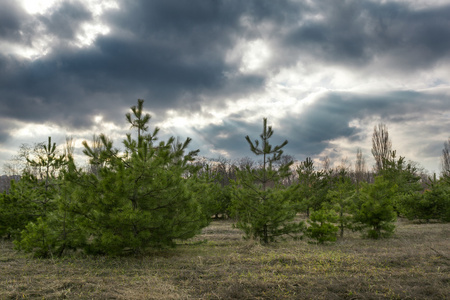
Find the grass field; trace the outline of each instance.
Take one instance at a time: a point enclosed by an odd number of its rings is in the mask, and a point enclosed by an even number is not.
[[[0,241],[0,299],[221,299],[450,299],[450,224],[415,224],[399,220],[394,238],[376,241],[363,239],[356,233],[346,232],[346,237],[332,245],[315,245],[302,241],[284,241],[264,247],[255,242],[242,240],[240,232],[232,228],[230,221],[214,221],[200,236],[174,249],[149,253],[145,256],[117,258],[76,256],[41,260],[14,251],[10,241]]]

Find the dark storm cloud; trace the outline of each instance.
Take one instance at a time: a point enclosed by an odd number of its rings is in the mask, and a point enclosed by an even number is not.
[[[1,8],[0,11],[0,41],[4,41],[29,45],[31,36],[35,33],[35,28],[36,22],[33,22],[33,18],[27,14],[17,1],[0,1]]]
[[[14,127],[12,120],[10,119],[4,118],[6,119],[0,118],[0,145],[5,143],[9,141],[12,137],[10,132]],[[6,147],[2,147],[0,148],[4,148]],[[3,149],[1,150],[5,150],[7,149]]]
[[[22,61],[6,56],[0,57],[0,65],[5,66],[0,71],[0,87],[3,97],[2,101],[9,108],[3,112],[18,118],[35,121],[53,119],[57,121],[71,121],[70,115],[89,113],[89,107],[103,108],[107,113],[115,107],[121,111],[137,98],[143,98],[151,102],[151,110],[180,107],[197,108],[201,95],[212,95],[231,91],[236,94],[249,92],[262,87],[265,77],[254,75],[242,75],[235,71],[238,66],[225,62],[225,55],[241,32],[239,19],[242,14],[238,5],[217,1],[192,1],[188,2],[170,1],[122,1],[119,10],[104,17],[111,29],[111,34],[99,37],[91,47],[80,49],[64,44],[57,43],[48,55],[32,62]],[[61,38],[70,39],[82,23],[91,17],[85,10],[72,3],[63,5],[41,20],[50,34]],[[226,73],[237,75],[225,77]]]
[[[0,88],[2,115],[26,121],[40,122],[53,121],[60,124],[65,122],[76,124],[76,119],[81,118],[90,109],[89,101],[83,98],[84,88],[79,85],[81,78],[71,78],[62,72],[60,66],[55,62],[49,62],[45,59],[37,61],[32,64],[27,63],[10,57],[0,56],[0,66],[5,67],[0,70]]]
[[[325,1],[318,1],[311,9],[310,14],[316,16],[316,18],[305,20],[303,24],[291,27],[287,34],[281,37],[279,46],[281,51],[290,50],[292,54],[296,55],[313,54],[316,60],[324,60],[336,63],[350,63],[366,61],[369,55],[368,50],[368,37],[364,31],[367,19],[361,19],[362,9],[360,5],[352,1],[348,1],[343,5],[334,5]]]
[[[383,67],[398,68],[408,70],[419,68],[429,68],[440,59],[449,57],[450,43],[450,5],[417,10],[409,4],[397,2],[359,1],[346,1],[337,5],[332,0],[314,1],[309,13],[316,16],[297,26],[291,26],[287,34],[279,37],[277,51],[290,54],[287,64],[292,63],[292,54],[300,60],[304,56],[323,63],[330,63],[334,65],[348,65],[356,67],[362,67],[377,58],[384,57],[392,61],[392,65]]]
[[[209,144],[211,148],[217,150],[226,149],[226,150],[230,156],[235,158],[253,155],[250,151],[249,146],[245,139],[245,136],[249,135],[252,141],[258,138],[262,130],[262,121],[257,123],[252,123],[247,121],[240,116],[231,116],[218,125],[210,125],[201,129],[194,129],[199,139],[202,139],[201,143],[204,145]],[[202,145],[199,145],[201,149]]]
[[[248,15],[256,22],[268,19],[283,20],[285,13],[270,1],[249,1],[241,4],[235,1],[121,1],[119,10],[107,14],[104,19],[111,30],[110,34],[98,38],[92,47],[83,49],[72,48],[66,44],[56,44],[47,56],[33,62],[20,61],[9,57],[1,57],[2,63],[9,66],[0,70],[0,85],[5,88],[2,101],[8,104],[8,113],[16,117],[36,121],[52,118],[69,121],[74,113],[87,114],[94,100],[102,108],[113,97],[122,99],[123,106],[129,106],[130,99],[145,98],[150,102],[153,110],[181,107],[192,109],[199,108],[200,98],[212,101],[216,98],[232,97],[255,91],[264,86],[265,76],[240,74],[237,70],[239,66],[225,61],[225,56],[239,38],[245,38],[248,30],[242,27],[241,17]],[[91,15],[76,2],[64,3],[48,16],[41,16],[37,18],[45,27],[45,32],[64,40],[73,38],[82,23],[90,19]],[[291,12],[295,10],[295,5],[283,0],[283,7]]]
[[[0,128],[0,143],[4,143],[7,142],[10,137],[10,135],[7,130],[7,129],[2,128],[1,130]]]
[[[81,2],[64,2],[54,10],[50,16],[39,16],[38,18],[45,26],[47,31],[58,38],[64,40],[73,40],[76,34],[79,30],[80,25],[87,21],[91,20],[92,16],[90,12],[85,8]]]
[[[15,3],[10,1],[3,4],[4,5],[0,11],[0,36],[2,39],[11,40],[9,39],[15,40],[20,39],[20,34],[21,24],[20,19],[26,15],[24,11]]]

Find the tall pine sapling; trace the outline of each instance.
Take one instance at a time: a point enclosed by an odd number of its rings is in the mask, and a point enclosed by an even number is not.
[[[90,233],[90,242],[86,247],[86,251],[119,255],[129,252],[135,253],[144,251],[148,247],[165,247],[175,245],[175,240],[189,238],[199,233],[200,229],[208,224],[209,217],[203,209],[188,174],[193,172],[190,162],[198,151],[191,151],[186,154],[191,138],[181,143],[174,138],[156,144],[158,129],[156,128],[152,134],[147,134],[150,116],[143,113],[142,101],[138,100],[138,106],[131,108],[133,114],[127,114],[127,119],[138,132],[136,140],[129,133],[123,142],[126,153],[122,155],[113,146],[111,141],[103,135],[99,136],[103,144],[99,153],[85,145],[85,153],[90,157],[92,162],[98,162],[99,169],[98,176],[86,174],[76,179],[77,184],[87,187],[83,193],[77,195],[79,207],[78,211],[84,218],[81,226]]]
[[[263,158],[260,168],[251,168],[248,166],[241,170],[237,170],[237,178],[234,184],[234,191],[232,197],[232,207],[234,214],[238,221],[234,225],[244,231],[246,238],[252,238],[259,239],[262,243],[266,244],[283,235],[296,235],[302,231],[304,224],[293,222],[296,215],[295,206],[290,197],[289,191],[282,183],[283,178],[289,175],[291,162],[274,167],[274,163],[280,159],[283,152],[282,149],[288,142],[287,140],[280,145],[276,146],[272,146],[269,141],[274,133],[271,126],[267,126],[267,119],[263,118],[263,131],[260,136],[260,140],[251,141],[250,136],[245,136],[250,148],[254,154]]]

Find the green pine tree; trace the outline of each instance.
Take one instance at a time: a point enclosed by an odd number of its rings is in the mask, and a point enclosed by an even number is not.
[[[436,220],[444,222],[450,222],[450,186],[446,181],[444,176],[438,180],[435,175],[433,178],[429,178],[429,182],[427,187],[423,193],[417,192],[403,195],[400,201],[402,205],[402,213],[409,219],[424,220],[428,222],[431,220]]]
[[[392,204],[398,216],[404,216],[409,209],[409,205],[403,201],[406,199],[412,199],[417,198],[418,194],[422,192],[423,188],[420,183],[421,177],[417,174],[418,170],[412,163],[407,163],[404,157],[400,156],[397,160],[396,151],[392,151],[388,159],[385,159],[383,164],[384,168],[380,170],[379,174],[383,176],[386,180],[390,182],[391,186],[396,186],[396,193],[395,202]]]
[[[59,191],[59,173],[67,163],[66,157],[64,154],[60,154],[57,148],[56,143],[52,143],[51,138],[49,136],[47,145],[43,144],[41,153],[34,158],[27,158],[29,165],[39,171],[36,175],[29,173],[24,174],[23,179],[34,183],[37,194],[33,201],[39,205],[41,211],[40,216],[45,217],[47,213],[53,211],[55,208],[54,196],[55,198]]]
[[[209,217],[200,202],[200,198],[192,187],[192,179],[188,176],[195,171],[190,163],[198,151],[192,151],[186,154],[191,138],[179,143],[173,138],[156,144],[158,127],[151,134],[147,134],[150,115],[143,115],[142,101],[138,101],[138,107],[132,107],[133,115],[127,114],[127,119],[138,132],[136,140],[129,133],[123,143],[125,147],[125,155],[120,155],[118,150],[113,147],[112,141],[101,134],[102,151],[93,151],[85,142],[85,153],[100,166],[98,174],[83,174],[74,178],[74,183],[85,188],[83,192],[77,196],[78,207],[76,213],[84,217],[81,226],[90,234],[90,243],[86,247],[86,251],[119,255],[129,252],[135,253],[144,251],[147,247],[161,247],[174,246],[177,239],[187,239],[192,237],[208,224]]]
[[[23,178],[17,182],[14,180],[11,181],[9,190],[0,194],[0,237],[4,236],[15,239],[20,238],[20,232],[25,228],[28,223],[36,220],[41,215],[40,208],[37,203],[31,200],[37,198],[37,191],[27,178]]]
[[[328,241],[332,242],[336,241],[336,234],[339,229],[335,224],[338,220],[338,215],[335,211],[331,209],[326,209],[325,208],[312,212],[309,220],[308,221],[309,226],[307,229],[306,234],[309,238],[314,239],[320,244],[322,244]]]
[[[321,204],[321,200],[318,191],[321,185],[321,179],[324,173],[315,170],[314,163],[310,157],[307,157],[306,160],[300,163],[296,170],[298,177],[298,181],[295,187],[294,197],[298,197],[297,202],[299,211],[306,212],[307,217],[309,217],[311,207],[312,208],[320,209]]]
[[[367,237],[377,239],[383,237],[388,237],[393,234],[395,227],[396,214],[393,205],[395,201],[397,187],[392,185],[391,183],[382,176],[376,176],[374,184],[363,183],[354,207],[354,215],[355,228],[365,230],[365,234]]]
[[[351,206],[353,202],[353,198],[355,191],[355,187],[347,173],[344,169],[341,169],[334,179],[334,183],[332,188],[328,190],[327,197],[330,202],[325,205],[335,210],[338,214],[337,220],[339,228],[340,236],[342,238],[344,234],[344,228],[351,228]]]
[[[285,235],[296,235],[302,231],[304,224],[293,222],[296,215],[295,206],[289,194],[291,191],[282,184],[282,179],[289,175],[291,162],[274,167],[274,162],[279,161],[283,152],[282,149],[288,142],[287,140],[280,145],[274,147],[268,142],[274,133],[271,126],[267,126],[267,119],[263,118],[263,131],[260,136],[261,140],[256,140],[252,142],[249,136],[245,136],[250,148],[254,154],[263,158],[262,165],[258,168],[251,168],[248,166],[242,170],[237,170],[237,179],[234,184],[234,191],[232,197],[232,208],[234,215],[238,220],[235,226],[244,231],[246,238],[255,238],[266,244],[273,241],[278,237]]]

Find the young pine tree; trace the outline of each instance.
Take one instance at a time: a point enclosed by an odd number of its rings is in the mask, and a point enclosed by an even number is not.
[[[0,237],[12,238],[15,239],[20,238],[20,232],[25,228],[28,223],[36,220],[40,215],[40,208],[37,203],[31,200],[37,198],[35,186],[31,185],[29,181],[23,179],[18,181],[13,180],[11,181],[9,190],[0,194]]]
[[[322,244],[328,241],[332,242],[336,241],[336,234],[339,229],[335,224],[338,220],[338,214],[334,210],[322,208],[322,209],[312,212],[308,221],[309,226],[306,231],[306,234],[309,238],[314,239],[320,244]]]
[[[431,220],[437,220],[445,222],[450,222],[450,186],[446,181],[446,175],[438,179],[434,176],[433,178],[429,178],[429,183],[427,189],[422,193],[407,194],[403,195],[400,202],[402,205],[402,213],[409,219],[424,220],[428,222]]]
[[[67,162],[65,155],[59,153],[56,144],[51,142],[51,137],[48,137],[48,141],[47,145],[43,144],[41,153],[35,158],[27,158],[28,163],[38,171],[37,175],[29,173],[24,174],[23,179],[34,183],[37,192],[37,196],[34,200],[39,206],[41,211],[40,214],[43,217],[55,208],[54,198],[59,193],[59,173]]]
[[[392,151],[389,160],[385,160],[383,164],[384,168],[378,173],[381,175],[393,186],[397,186],[396,192],[397,196],[393,206],[398,216],[400,215],[405,216],[408,209],[409,209],[408,204],[404,203],[404,199],[420,197],[423,190],[420,182],[421,178],[418,174],[418,170],[413,163],[407,163],[404,157],[400,156],[397,160],[396,151]]]
[[[298,177],[298,181],[296,187],[296,192],[294,195],[298,196],[298,207],[299,211],[305,211],[308,218],[310,214],[310,209],[315,207],[319,209],[320,205],[316,207],[316,203],[321,202],[320,199],[317,199],[318,195],[317,191],[321,188],[318,187],[321,185],[321,180],[323,173],[315,170],[314,163],[310,157],[307,157],[306,160],[300,163],[296,170]]]
[[[336,221],[337,221],[339,229],[339,234],[342,239],[344,233],[344,229],[351,227],[351,218],[350,211],[353,200],[352,198],[355,192],[355,187],[352,183],[351,179],[348,175],[347,170],[341,169],[336,175],[334,179],[334,183],[332,188],[328,190],[327,197],[330,202],[325,205],[334,209],[338,214]]]
[[[237,171],[237,178],[234,184],[234,191],[232,197],[232,209],[237,220],[236,227],[244,231],[246,238],[252,238],[259,239],[262,243],[266,244],[273,241],[278,237],[286,234],[291,235],[300,233],[304,227],[304,223],[295,223],[296,209],[289,195],[289,191],[282,183],[283,178],[289,175],[291,162],[274,167],[274,162],[279,161],[283,152],[282,149],[288,142],[287,140],[280,145],[276,146],[272,146],[269,141],[274,133],[271,126],[267,126],[267,119],[263,118],[263,131],[260,136],[260,140],[251,141],[250,136],[245,136],[250,148],[254,154],[263,158],[262,165],[258,168],[251,168],[247,166],[243,169]]]
[[[66,248],[75,248],[71,244],[69,237],[76,224],[65,207],[67,203],[71,203],[70,186],[65,179],[65,175],[69,164],[73,164],[72,149],[69,149],[71,142],[68,138],[66,148],[64,154],[60,155],[57,150],[56,144],[51,142],[50,137],[47,145],[43,145],[43,149],[42,153],[32,160],[28,159],[31,166],[38,170],[37,176],[32,174],[26,174],[21,182],[28,182],[28,184],[33,186],[35,197],[31,198],[38,210],[35,219],[28,223],[22,231],[19,239],[15,241],[16,248],[29,252],[34,252],[35,256],[46,257],[55,255],[61,256]]]
[[[190,162],[198,151],[186,152],[191,139],[178,143],[174,137],[156,144],[158,127],[151,134],[147,133],[150,116],[143,113],[142,100],[138,100],[138,106],[131,108],[133,114],[127,114],[127,119],[133,128],[137,128],[137,138],[133,138],[129,133],[123,142],[126,154],[120,155],[118,150],[114,148],[111,141],[103,135],[99,136],[102,142],[101,152],[94,151],[85,143],[85,153],[99,166],[97,174],[84,174],[73,179],[76,184],[87,188],[77,194],[78,214],[84,216],[81,225],[91,238],[85,251],[117,255],[141,252],[150,247],[166,247],[175,245],[175,240],[191,238],[208,224],[209,217],[200,203],[200,199],[188,175],[193,172]]]
[[[370,238],[377,239],[383,237],[388,237],[393,234],[395,227],[396,214],[393,205],[395,201],[397,187],[381,176],[377,176],[373,184],[363,183],[359,193],[355,204],[353,218],[356,229],[366,230],[365,235]]]

